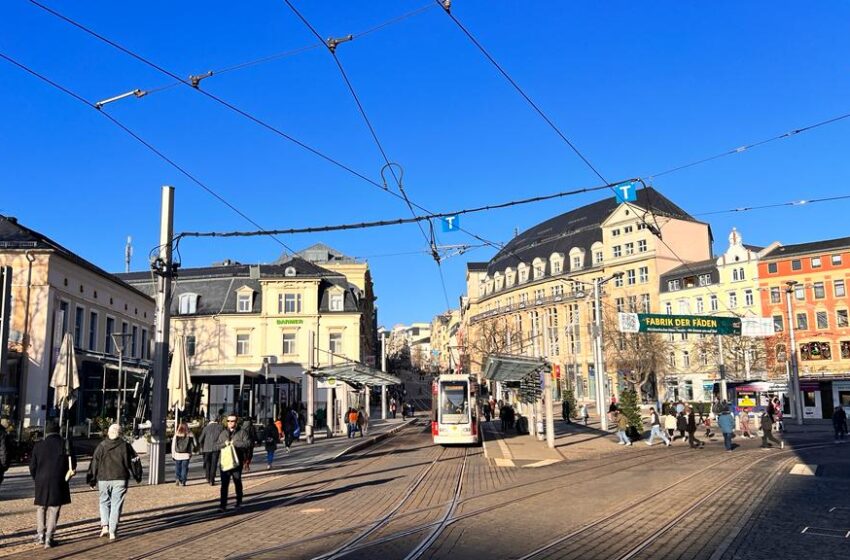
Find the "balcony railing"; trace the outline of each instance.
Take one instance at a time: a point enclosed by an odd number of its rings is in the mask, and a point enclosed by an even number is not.
[[[474,315],[470,318],[470,322],[474,323],[497,316],[505,314],[522,309],[530,309],[554,303],[560,303],[584,298],[588,293],[584,291],[572,291],[556,295],[539,298],[516,304],[503,306]]]

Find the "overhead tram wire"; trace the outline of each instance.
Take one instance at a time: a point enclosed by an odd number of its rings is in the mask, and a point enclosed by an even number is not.
[[[373,186],[401,200],[405,200],[404,196],[388,189],[383,185],[337,160],[312,147],[253,115],[235,106],[227,101],[204,90],[181,78],[174,73],[156,64],[142,56],[75,21],[68,17],[34,0],[28,0],[33,5],[77,28],[82,31],[180,83],[189,87],[267,130],[268,130]],[[463,232],[477,240],[499,250],[501,246],[460,226],[459,231]],[[431,213],[428,209],[409,200],[405,202],[410,202],[414,207],[425,213]]]
[[[259,224],[229,202],[183,167],[177,163],[110,114],[100,110],[92,103],[80,95],[1,52],[0,57],[13,65],[48,84],[58,90],[93,109],[102,115],[112,123],[145,147],[180,173],[250,223],[261,230],[265,231]],[[264,233],[269,236],[291,253],[295,254],[295,251],[272,233]]]
[[[694,216],[703,216],[745,212],[758,210],[773,209],[784,207],[800,207],[823,202],[831,202],[850,199],[850,194],[819,198],[805,199],[792,201],[754,206],[741,207],[723,210],[695,213]]]

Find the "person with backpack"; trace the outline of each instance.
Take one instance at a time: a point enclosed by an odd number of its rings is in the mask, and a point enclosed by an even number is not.
[[[113,424],[108,427],[107,436],[94,451],[87,475],[87,481],[92,488],[97,488],[99,493],[101,537],[108,536],[110,541],[115,541],[117,537],[117,529],[124,503],[131,474],[137,483],[141,482],[142,474],[140,460],[130,444],[123,439],[121,425]]]
[[[188,468],[191,457],[197,448],[197,443],[193,434],[189,429],[186,423],[184,422],[177,425],[174,435],[172,439],[171,450],[172,458],[175,463],[175,478],[177,486],[186,486],[188,477]]]
[[[264,435],[264,445],[267,456],[267,470],[271,470],[273,463],[276,449],[280,440],[278,430],[273,420],[269,418]]]
[[[62,505],[71,504],[69,481],[76,469],[76,458],[69,441],[65,441],[59,434],[59,424],[52,422],[45,427],[45,438],[34,445],[29,467],[30,473],[34,481],[34,503],[37,508],[37,523],[36,544],[43,544],[45,549],[51,548],[57,544],[54,537]]]
[[[661,428],[661,421],[654,407],[650,407],[650,420],[651,430],[649,438],[646,444],[651,447],[654,438],[656,435],[664,441],[665,445],[669,447],[671,443],[665,432]]]
[[[717,423],[723,435],[725,448],[727,452],[731,452],[733,448],[732,445],[732,439],[734,434],[735,420],[728,407],[723,409],[717,418]]]
[[[218,442],[219,437],[224,428],[217,420],[221,417],[214,417],[204,428],[197,443],[203,456],[203,461],[205,473],[205,478],[209,485],[214,486],[216,475],[219,466],[220,452],[220,448]]]

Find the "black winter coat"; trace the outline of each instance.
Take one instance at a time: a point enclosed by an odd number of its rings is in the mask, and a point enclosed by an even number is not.
[[[219,422],[210,422],[203,430],[198,441],[198,444],[202,453],[207,453],[219,451],[221,447],[218,443],[219,437],[224,429],[224,428]]]
[[[64,440],[57,434],[48,434],[43,441],[37,442],[34,446],[29,468],[35,483],[34,504],[38,506],[59,506],[71,503],[69,483],[64,479],[69,468],[69,455],[72,468],[76,469],[76,459],[72,449],[66,450]],[[66,452],[70,450],[70,455]]]
[[[7,442],[7,433],[5,429],[0,426],[0,472],[3,472],[8,469],[10,461],[9,454],[9,450]]]
[[[93,481],[129,481],[132,471],[131,460],[136,455],[130,444],[120,437],[115,439],[105,439],[96,448],[91,461],[87,478]]]
[[[692,433],[696,432],[696,423],[695,414],[692,410],[687,417],[687,432]]]
[[[229,440],[236,451],[240,464],[240,468],[247,456],[253,452],[253,442],[250,437],[244,429],[237,427],[232,433],[225,428],[221,433],[218,440],[218,449],[223,449]]]

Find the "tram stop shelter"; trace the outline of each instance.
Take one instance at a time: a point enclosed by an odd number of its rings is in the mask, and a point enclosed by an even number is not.
[[[369,387],[380,386],[382,399],[381,407],[382,411],[382,417],[386,417],[386,386],[401,384],[401,379],[396,376],[368,366],[361,363],[352,361],[337,365],[324,366],[313,370],[310,374],[317,382],[329,392],[327,416],[329,428],[333,429],[329,422],[335,417],[333,409],[334,399],[329,396],[335,388],[340,386],[339,382],[343,382],[356,389],[365,388],[365,407],[368,412],[371,408]],[[315,404],[314,391],[308,391],[308,410],[313,412]]]
[[[499,383],[499,388],[503,384],[525,384],[527,388],[529,384],[541,394],[543,389],[541,378],[548,380],[550,365],[545,359],[522,356],[506,355],[492,355],[487,358],[482,375],[487,379]],[[535,411],[535,402],[525,404],[525,412],[532,420],[529,424],[531,435],[538,435],[539,430],[535,419],[544,417],[547,411],[551,416],[552,406],[544,406],[544,413],[537,415]],[[545,424],[551,428],[554,418],[545,418]],[[539,375],[541,371],[545,372],[543,377]],[[545,396],[551,400],[551,393]]]

